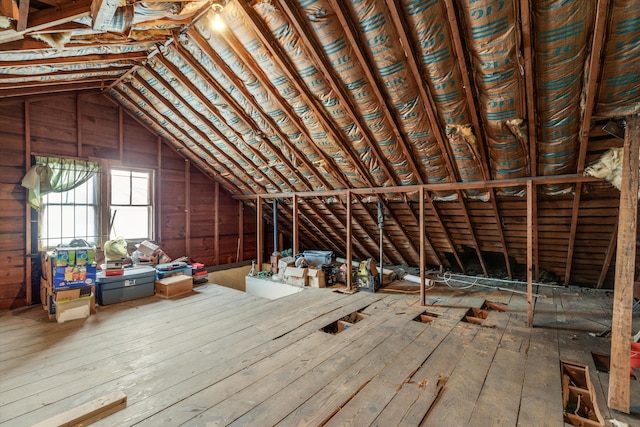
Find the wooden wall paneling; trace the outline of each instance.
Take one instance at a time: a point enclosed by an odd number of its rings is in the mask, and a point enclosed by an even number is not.
[[[632,321],[633,289],[636,261],[638,182],[640,135],[640,116],[632,116],[627,118],[627,124],[625,134],[619,218],[619,223],[615,273],[615,280],[613,304],[615,308],[613,312],[611,336],[611,357],[609,383],[608,404],[610,408],[629,414],[630,408],[630,345],[632,333]]]
[[[83,155],[82,144],[82,114],[81,103],[80,105],[81,99],[79,93],[76,93],[75,97],[76,105],[76,118],[77,122],[76,125],[77,133],[76,131],[77,149],[77,156],[81,159]]]
[[[605,280],[610,266],[617,242],[618,226],[618,221],[616,221],[615,225],[611,233],[610,240],[605,253],[605,260],[602,267],[596,286],[599,290],[603,285]]]
[[[42,98],[35,101],[31,101],[30,106],[31,151],[35,153],[53,154],[61,156],[76,157],[77,151],[76,107],[75,96],[70,95]]]
[[[161,169],[162,165],[158,160],[158,156],[161,151],[162,138],[158,136],[140,125],[136,120],[132,118],[123,110],[123,153],[122,162],[126,165],[133,165],[144,168],[155,169],[158,173]]]
[[[78,95],[78,103],[80,110],[77,115],[78,125],[79,126],[78,133],[81,137],[82,146],[80,152],[82,156],[113,160],[122,160],[121,154],[120,141],[123,137],[122,132],[122,125],[119,115],[119,111],[120,107],[114,105],[106,98],[99,94]]]
[[[27,198],[27,190],[20,186],[21,179],[30,163],[30,159],[26,148],[28,139],[27,125],[30,114],[28,106],[22,101],[0,109],[0,207],[0,267],[0,310],[22,306],[26,304],[32,300],[31,287],[31,269],[30,248],[27,244],[27,231],[30,231],[30,208],[26,202]]]

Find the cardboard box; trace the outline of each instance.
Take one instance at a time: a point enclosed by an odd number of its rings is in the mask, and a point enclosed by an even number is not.
[[[57,247],[53,252],[53,261],[55,266],[58,267],[71,266],[75,265],[75,254],[76,256],[75,248],[67,247]]]
[[[160,279],[155,281],[155,291],[157,295],[163,298],[170,298],[192,292],[193,288],[193,281],[191,276],[180,275],[178,276],[173,276]]]
[[[291,285],[304,287],[306,283],[307,270],[309,269],[305,268],[288,267],[284,272],[283,277],[283,282]]]
[[[151,257],[159,248],[160,250],[159,246],[146,240],[142,242],[141,242],[138,247],[137,249],[145,255],[149,257]]]
[[[90,313],[90,307],[92,295],[75,299],[61,300],[62,301],[54,300],[55,310],[55,316],[58,323],[62,323],[66,321],[85,318],[89,317]]]
[[[68,289],[74,287],[88,286],[94,284],[96,280],[96,267],[91,265],[84,266],[56,266],[53,273],[53,289]]]
[[[308,269],[307,278],[308,286],[313,287],[322,288],[326,287],[325,279],[325,275],[324,271],[315,269]]]
[[[93,265],[95,258],[95,248],[89,247],[79,247],[75,249],[75,265],[85,266],[86,265]]]

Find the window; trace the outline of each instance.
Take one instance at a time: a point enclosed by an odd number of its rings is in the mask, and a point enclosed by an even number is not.
[[[39,246],[41,250],[54,247],[61,244],[66,244],[75,239],[83,239],[92,244],[98,244],[98,225],[99,211],[97,190],[98,186],[98,174],[94,174],[91,178],[76,188],[62,192],[52,192],[42,196],[39,222],[40,226],[40,233]]]
[[[129,241],[140,241],[153,238],[153,202],[152,198],[153,190],[152,186],[153,176],[151,171],[119,169],[112,169],[110,173],[110,238],[123,237]]]

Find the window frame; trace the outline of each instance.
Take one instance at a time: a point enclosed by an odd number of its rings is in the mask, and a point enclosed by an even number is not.
[[[51,239],[56,239],[57,237],[42,236],[45,223],[49,223],[45,218],[45,206],[69,206],[73,207],[80,206],[93,206],[95,217],[95,245],[101,245],[101,224],[100,220],[101,214],[101,197],[100,193],[101,169],[86,182],[94,181],[94,187],[93,191],[95,195],[94,203],[76,203],[74,199],[74,203],[45,203],[45,199],[51,194],[57,194],[62,195],[63,193],[74,192],[78,189],[76,188],[60,193],[56,192],[47,194],[41,197],[41,205],[38,211],[37,216],[38,225],[36,241],[38,251],[47,251],[52,250],[59,245],[50,246],[42,244],[45,240],[48,244]],[[63,242],[65,238],[72,239],[90,237],[87,235],[83,236],[58,236]],[[66,157],[58,157],[63,159]],[[74,228],[76,222],[74,220]]]
[[[103,215],[105,226],[104,235],[106,241],[111,239],[110,233],[111,211],[112,206],[121,206],[125,207],[130,206],[145,207],[149,207],[149,227],[148,232],[149,236],[145,237],[140,236],[133,238],[129,238],[124,236],[128,243],[139,243],[145,240],[154,240],[156,232],[156,215],[157,210],[155,193],[156,179],[156,171],[150,168],[132,167],[120,164],[111,164],[106,168],[107,172],[104,181],[106,181],[104,186],[107,196],[105,199]],[[148,187],[149,205],[134,204],[124,205],[120,204],[114,205],[111,200],[112,192],[112,174],[113,170],[126,171],[131,173],[135,172],[148,174]],[[130,174],[130,186],[132,181]]]

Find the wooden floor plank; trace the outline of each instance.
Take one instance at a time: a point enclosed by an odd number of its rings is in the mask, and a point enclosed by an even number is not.
[[[427,299],[436,306],[420,307],[416,295],[358,293],[351,295],[337,294],[328,289],[311,289],[273,301],[213,285],[204,285],[186,297],[168,300],[153,297],[104,307],[88,319],[60,324],[50,322],[40,306],[0,313],[0,426],[29,426],[110,393],[121,390],[129,398],[127,407],[97,422],[95,426],[162,425],[220,423],[242,425],[312,425],[333,424],[368,425],[562,425],[559,359],[588,364],[599,403],[605,400],[609,375],[595,371],[590,351],[609,353],[610,337],[593,337],[589,332],[600,332],[610,323],[612,298],[604,291],[536,286],[534,329],[526,328],[526,300],[517,291],[523,286],[497,283],[503,290],[475,287],[466,290],[438,285],[428,290]],[[506,312],[491,311],[483,326],[460,322],[468,306],[479,307],[485,300],[508,303]],[[603,416],[636,425],[640,411],[640,381],[632,382],[632,416],[609,411],[600,404]],[[334,336],[319,331],[327,324],[359,310],[370,316]],[[432,323],[424,324],[411,320],[426,311],[440,315]],[[640,327],[640,317],[634,317],[634,329]],[[506,395],[496,407],[495,396]]]

